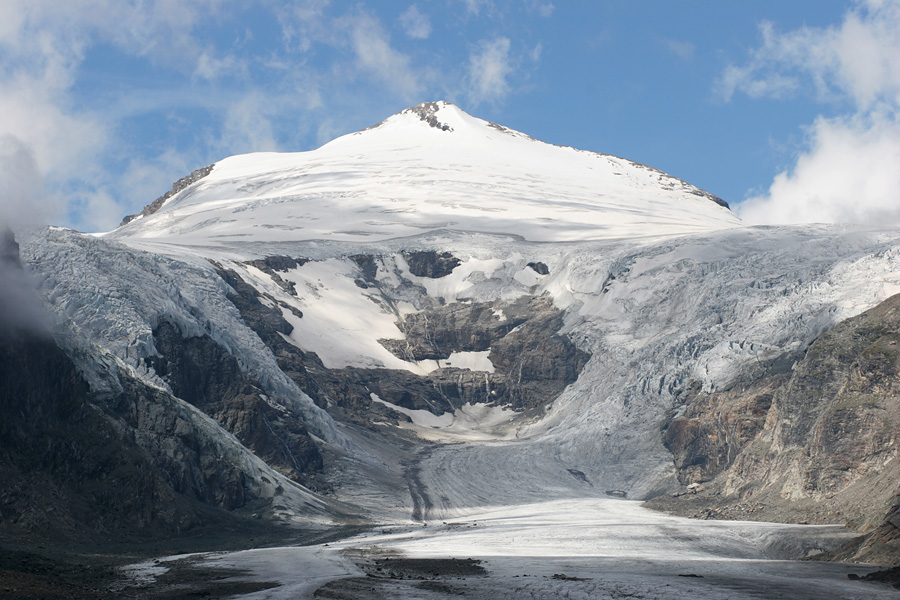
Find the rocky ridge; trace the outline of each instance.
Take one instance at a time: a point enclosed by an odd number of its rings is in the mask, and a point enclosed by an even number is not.
[[[819,523],[846,523],[867,535],[860,543],[845,548],[836,555],[848,559],[882,562],[900,553],[898,510],[900,491],[900,296],[894,296],[868,311],[839,324],[816,339],[802,356],[788,357],[735,384],[731,389],[713,393],[696,392],[686,396],[684,413],[668,423],[664,435],[683,484],[690,484],[690,493],[655,500],[651,505],[709,518],[720,517]]]
[[[254,517],[275,514],[279,505],[310,514],[310,524],[329,521],[337,512],[265,465],[219,427],[230,429],[296,480],[322,466],[314,445],[297,421],[285,422],[240,370],[234,358],[206,337],[185,338],[172,323],[160,322],[155,335],[163,354],[156,357],[156,364],[178,394],[144,381],[119,360],[96,348],[69,328],[46,315],[47,330],[11,327],[0,336],[0,471],[4,483],[0,501],[0,535],[5,540],[54,540],[63,537],[73,542],[144,541],[216,528],[259,529]],[[295,441],[291,450],[275,447],[293,434]],[[3,256],[17,258],[17,249],[7,242]],[[286,430],[276,435],[280,424]]]
[[[119,225],[120,227],[129,223],[140,217],[144,217],[156,213],[168,199],[179,193],[209,174],[215,166],[214,164],[196,170],[175,182],[170,190],[149,204],[139,213],[125,216]]]

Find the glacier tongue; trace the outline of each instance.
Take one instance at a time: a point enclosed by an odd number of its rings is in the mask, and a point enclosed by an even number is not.
[[[409,247],[447,251],[460,258],[465,278],[441,287],[439,278],[415,289],[437,302],[490,301],[516,294],[549,295],[564,314],[563,332],[592,357],[578,378],[545,411],[505,423],[502,435],[489,434],[495,424],[485,423],[485,435],[472,435],[464,444],[456,431],[446,430],[447,445],[432,446],[421,458],[417,476],[431,507],[428,516],[435,518],[475,507],[594,495],[620,490],[632,499],[676,487],[671,456],[661,443],[660,426],[689,381],[711,390],[726,385],[743,364],[801,349],[829,326],[868,308],[900,290],[900,236],[893,232],[849,231],[823,227],[745,228],[656,241],[604,242],[546,245],[475,234],[453,233],[361,245],[297,243],[279,247],[297,257],[314,255],[326,265],[363,249],[398,270],[379,272],[396,294],[422,279],[405,272],[399,250]],[[57,312],[73,320],[78,330],[131,366],[148,381],[162,384],[142,360],[154,352],[151,330],[160,317],[173,318],[187,331],[203,331],[228,348],[274,399],[299,411],[319,436],[361,459],[365,456],[317,406],[286,377],[259,338],[243,324],[212,269],[125,248],[71,232],[51,231],[27,246],[24,258],[43,280],[42,293]],[[521,284],[521,270],[537,260],[548,266],[548,274]],[[441,429],[431,429],[426,437],[441,442]],[[316,319],[314,310],[300,319]]]
[[[557,399],[541,421],[520,427],[514,441],[437,448],[422,464],[424,487],[435,490],[435,517],[454,514],[459,508],[596,494],[606,490],[623,490],[633,499],[676,488],[670,455],[661,443],[660,427],[669,412],[677,409],[679,395],[693,381],[710,390],[726,386],[744,365],[802,349],[825,329],[900,292],[900,237],[893,233],[848,233],[826,228],[749,228],[643,245],[596,245],[567,248],[564,261],[534,293],[549,292],[567,311],[565,332],[592,357],[577,380]]]

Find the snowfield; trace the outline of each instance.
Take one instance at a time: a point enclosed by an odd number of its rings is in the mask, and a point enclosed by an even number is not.
[[[451,104],[439,102],[427,108],[445,129],[429,125],[414,108],[394,116],[372,128],[339,138],[314,151],[301,153],[258,153],[231,157],[217,163],[208,176],[169,199],[158,212],[119,228],[107,236],[133,243],[223,247],[249,240],[275,242],[311,240],[369,242],[415,236],[430,230],[509,233],[534,242],[576,241],[683,234],[741,225],[732,212],[714,202],[708,194],[660,171],[619,158],[546,144],[521,133],[472,117]]]

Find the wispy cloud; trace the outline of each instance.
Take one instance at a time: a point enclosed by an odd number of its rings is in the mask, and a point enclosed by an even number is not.
[[[0,77],[0,133],[10,137],[32,156],[39,174],[49,187],[58,190],[78,190],[77,198],[70,195],[69,211],[76,209],[84,215],[80,223],[91,228],[109,220],[106,212],[122,213],[114,201],[84,205],[87,190],[96,190],[104,176],[100,166],[102,154],[111,147],[113,126],[100,111],[89,107],[77,108],[72,100],[72,88],[76,81],[79,68],[92,44],[107,43],[130,55],[143,56],[168,67],[193,71],[201,51],[191,36],[192,25],[216,12],[220,0],[201,0],[177,9],[167,0],[139,3],[110,0],[73,0],[61,3],[44,0],[8,0],[0,5]],[[55,194],[44,194],[43,202]]]
[[[540,16],[546,18],[552,16],[556,6],[551,2],[546,2],[542,0],[526,0],[526,6],[528,10],[536,13]]]
[[[419,74],[412,67],[410,57],[392,47],[389,36],[378,20],[365,14],[350,19],[350,36],[356,59],[356,64],[359,71],[376,79],[395,90],[401,96],[413,101],[422,90]]]
[[[493,0],[461,0],[465,6],[467,13],[474,15],[480,15],[483,9],[488,9],[493,7]]]
[[[193,76],[199,79],[210,81],[218,79],[226,76],[231,77],[239,76],[246,77],[248,72],[248,65],[244,61],[239,59],[231,53],[221,57],[218,57],[213,49],[206,49],[198,56]]]
[[[432,30],[430,20],[427,15],[422,13],[414,3],[405,11],[400,15],[400,22],[407,36],[416,39],[424,40],[430,36]]]
[[[492,40],[482,41],[470,56],[469,65],[470,99],[475,106],[484,102],[495,102],[503,100],[508,94],[510,90],[508,78],[512,71],[509,54],[511,43],[510,39],[505,37],[499,37]]]
[[[848,222],[882,224],[900,224],[900,105],[900,0],[870,0],[859,2],[847,12],[840,26],[824,28],[803,28],[783,33],[778,33],[770,23],[761,25],[762,45],[753,51],[746,66],[729,66],[718,83],[718,91],[725,100],[739,92],[755,97],[766,96],[778,98],[801,93],[813,93],[820,101],[848,103],[853,109],[836,117],[821,116],[806,130],[806,144],[792,168],[777,175],[766,193],[749,198],[735,207],[741,217],[752,223]]]
[[[691,42],[683,40],[665,39],[662,42],[668,50],[682,60],[690,60],[694,57],[695,51],[695,45]]]

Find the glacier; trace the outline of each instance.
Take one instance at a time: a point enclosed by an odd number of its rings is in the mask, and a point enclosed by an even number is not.
[[[767,577],[780,577],[786,593],[798,591],[791,578],[827,581],[804,597],[830,589],[841,597],[882,597],[839,581],[850,567],[778,563],[847,539],[844,530],[781,525],[690,521],[648,512],[635,501],[681,489],[659,428],[679,410],[679,396],[690,383],[710,392],[727,386],[743,367],[800,352],[831,326],[900,292],[900,232],[890,229],[827,226],[751,227],[742,224],[719,199],[662,172],[624,159],[546,144],[521,133],[470,116],[449,103],[426,103],[308,153],[262,153],[226,158],[157,209],[105,234],[90,236],[57,227],[46,230],[23,242],[23,258],[60,325],[152,386],[169,389],[153,368],[155,326],[165,318],[187,335],[209,335],[261,384],[269,401],[305,422],[327,453],[333,498],[385,528],[335,545],[206,556],[203,560],[254,570],[263,577],[281,564],[306,564],[331,574],[315,580],[281,574],[282,587],[247,598],[296,597],[333,580],[361,575],[345,554],[361,547],[407,556],[474,555],[494,565],[506,586],[523,569],[542,579],[526,589],[535,597],[552,597],[567,588],[576,598],[613,590],[653,597],[697,597],[679,570],[705,568],[713,578],[757,578],[742,594],[758,593]],[[233,270],[294,328],[284,339],[299,352],[314,353],[326,368],[394,369],[422,376],[450,366],[477,372],[491,372],[490,351],[461,353],[444,360],[413,360],[392,354],[381,340],[404,341],[403,318],[431,307],[546,297],[562,315],[561,334],[590,356],[574,383],[534,411],[471,403],[441,414],[396,406],[397,425],[374,419],[370,429],[345,421],[317,403],[283,372],[275,356],[228,298],[232,291],[217,272]],[[460,262],[446,277],[413,275],[405,252],[449,253]],[[304,259],[274,276],[252,262],[272,255]],[[374,257],[375,279],[361,286],[359,256]],[[489,585],[467,583],[474,597],[489,597]],[[592,556],[602,565],[606,588],[596,582]],[[377,433],[389,430],[405,442],[402,448]],[[390,411],[392,404],[372,394],[372,405]],[[640,588],[654,570],[668,575]],[[740,597],[706,589],[707,597]],[[576,580],[552,579],[562,569]],[[581,539],[571,526],[589,530]]]

